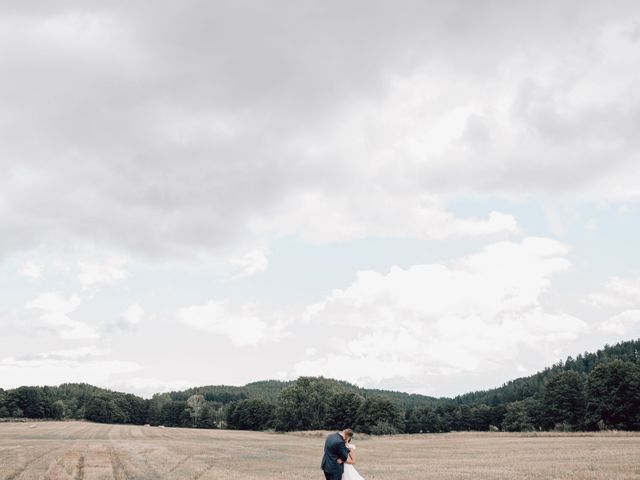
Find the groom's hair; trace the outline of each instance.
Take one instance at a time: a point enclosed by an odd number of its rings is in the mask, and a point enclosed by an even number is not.
[[[350,428],[345,428],[343,431],[343,432],[346,436],[350,438],[353,437],[354,433],[354,431]]]

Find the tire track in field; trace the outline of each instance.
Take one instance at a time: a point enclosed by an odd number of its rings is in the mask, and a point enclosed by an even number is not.
[[[115,480],[128,480],[130,478],[122,461],[121,458],[112,447],[109,452],[109,456],[112,468],[113,476]]]
[[[135,469],[143,473],[141,478],[153,480],[157,480],[166,478],[166,473],[164,472],[160,473],[156,467],[155,463],[148,455],[149,451],[144,449],[141,451],[136,451],[134,455],[129,455],[127,458],[128,463]]]
[[[186,456],[182,459],[178,461],[175,465],[168,470],[167,469],[167,474],[170,474],[177,470],[180,467],[193,458],[192,454]]]
[[[22,465],[15,470],[8,476],[3,480],[15,480],[30,467],[43,458],[55,452],[61,451],[63,447],[59,447],[51,450],[48,450],[41,454],[31,458]]]
[[[115,480],[159,480],[165,478],[164,474],[160,473],[149,461],[149,460],[143,453],[141,456],[139,451],[132,451],[119,452],[112,446],[109,451],[109,458],[111,463],[113,476]]]
[[[61,470],[64,468],[64,457],[58,457],[51,463],[49,465],[45,474],[43,478],[46,480],[52,480],[52,478],[58,478],[56,477],[52,477],[51,473],[52,471]]]
[[[214,464],[210,464],[203,470],[197,474],[193,476],[193,480],[198,480],[203,477],[203,476],[214,468]]]
[[[81,455],[79,459],[76,467],[77,471],[74,480],[84,480],[85,474],[85,454]]]

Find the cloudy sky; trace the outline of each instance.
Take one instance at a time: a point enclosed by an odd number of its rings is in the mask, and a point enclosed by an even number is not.
[[[0,387],[81,381],[142,394],[202,384],[242,384],[254,380],[322,375],[373,386],[441,396],[489,387],[534,372],[569,355],[640,336],[640,28],[639,2],[387,1],[35,1],[1,1],[0,7]]]

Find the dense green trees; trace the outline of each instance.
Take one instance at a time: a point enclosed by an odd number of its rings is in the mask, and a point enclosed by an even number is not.
[[[367,397],[358,410],[356,430],[367,433],[388,434],[404,432],[404,413],[394,401],[389,398],[378,396]]]
[[[223,403],[206,399],[206,394],[193,394],[189,396],[183,395],[182,391],[169,393],[155,394],[148,402],[147,423],[154,426],[159,425],[181,427],[208,428],[219,428],[223,420]],[[238,398],[236,395],[230,398]]]
[[[543,395],[546,385],[550,378],[560,372],[567,371],[573,371],[587,375],[597,366],[615,359],[630,362],[636,364],[640,364],[640,340],[634,340],[619,343],[613,346],[606,346],[594,353],[587,353],[581,354],[574,358],[570,357],[564,362],[560,362],[534,375],[513,380],[506,383],[502,386],[494,389],[468,393],[455,398],[456,403],[463,404],[483,403],[491,406],[504,405],[510,402],[534,397],[539,398]]]
[[[156,394],[150,399],[148,407],[148,423],[153,426],[164,425],[166,422],[164,416],[164,406],[172,402],[172,399],[168,393],[163,393],[161,394]]]
[[[226,418],[228,428],[260,430],[267,428],[274,428],[280,431],[354,428],[360,431],[370,433],[397,433],[406,431],[404,413],[398,404],[389,398],[381,396],[363,397],[356,393],[342,390],[339,384],[323,378],[301,377],[280,392],[275,405],[256,399],[245,399],[233,402],[227,407]]]
[[[406,417],[406,433],[436,433],[450,430],[444,424],[442,415],[439,415],[435,408],[430,406],[424,406],[415,408],[407,412]]]
[[[611,346],[592,354],[579,355],[532,376],[515,380],[493,390],[472,393],[452,399],[443,399],[360,388],[342,381],[313,377],[302,377],[292,382],[269,381],[250,384],[244,387],[210,386],[154,395],[149,401],[130,394],[115,392],[85,384],[64,384],[57,387],[22,387],[0,391],[0,417],[21,417],[37,419],[84,419],[97,422],[162,425],[175,427],[297,430],[354,428],[358,431],[376,434],[405,433],[432,433],[469,430],[482,431],[500,429],[506,431],[551,430],[640,429],[640,340]]]
[[[91,421],[101,423],[125,423],[126,418],[125,414],[115,400],[107,397],[97,396],[90,401],[85,413],[85,418]]]
[[[191,415],[193,419],[193,426],[197,427],[199,423],[198,421],[202,414],[207,403],[203,395],[199,394],[194,394],[188,398],[187,403]]]
[[[578,430],[583,429],[586,406],[585,388],[584,375],[575,371],[569,371],[559,372],[550,378],[546,386],[543,396],[543,410],[542,427],[546,429]]]
[[[223,408],[215,402],[206,402],[199,419],[197,425],[198,428],[206,428],[208,429],[219,428],[223,420]]]
[[[347,428],[351,428],[357,424],[359,410],[363,402],[363,397],[356,393],[352,392],[336,392],[329,398],[328,403],[326,427],[331,429],[340,430]]]
[[[245,399],[230,404],[227,409],[226,415],[227,427],[232,429],[245,430],[265,430],[273,427],[275,406],[268,402],[258,399]]]
[[[586,408],[586,422],[589,428],[608,428],[630,430],[640,430],[640,365],[628,361],[614,360],[608,363],[598,365],[589,375],[587,385],[588,402]]]
[[[534,430],[534,419],[532,415],[532,405],[526,400],[512,402],[506,405],[506,410],[502,425],[502,428],[506,431],[513,432]]]
[[[162,417],[162,425],[178,427],[188,427],[192,426],[191,413],[186,401],[179,400],[169,402],[163,405],[161,413]]]
[[[115,394],[103,394],[93,397],[88,404],[85,410],[84,418],[91,421],[102,423],[117,423],[140,424],[146,423],[148,414],[148,405],[146,401],[134,395],[117,393]]]
[[[36,387],[24,386],[12,390],[4,391],[0,395],[0,417],[22,417],[36,419],[51,418],[60,419],[64,417],[65,413],[65,405],[60,400],[57,394],[57,387]]]
[[[278,398],[275,427],[279,430],[287,431],[292,430],[315,430],[327,428],[328,401],[332,391],[330,383],[325,378],[300,377],[296,382],[282,390]]]

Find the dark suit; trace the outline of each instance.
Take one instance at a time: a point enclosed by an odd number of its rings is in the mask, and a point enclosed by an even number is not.
[[[324,453],[322,460],[321,467],[325,474],[326,480],[341,480],[344,470],[344,463],[338,463],[338,458],[344,462],[348,459],[349,454],[349,450],[346,446],[343,437],[338,432],[328,435],[325,442]]]

